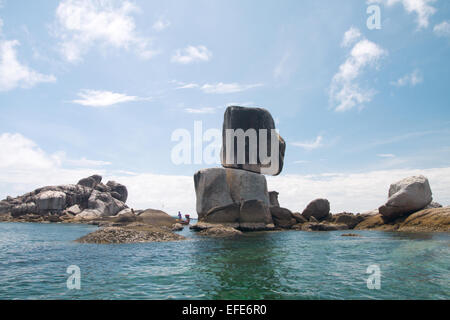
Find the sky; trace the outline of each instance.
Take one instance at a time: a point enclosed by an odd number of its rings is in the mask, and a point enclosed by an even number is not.
[[[91,174],[102,174],[105,181],[113,179],[128,186],[130,206],[138,209],[155,208],[175,214],[178,210],[196,216],[193,176],[199,169],[221,166],[217,163],[174,163],[173,151],[178,142],[172,137],[177,130],[188,130],[194,146],[196,124],[201,123],[203,131],[221,129],[224,111],[228,105],[263,107],[270,111],[287,145],[283,172],[277,177],[267,177],[269,189],[278,191],[281,205],[295,211],[302,211],[311,200],[322,197],[330,200],[332,212],[362,212],[376,208],[385,202],[390,184],[407,176],[423,174],[429,178],[434,200],[450,206],[450,2],[445,0],[251,1],[172,0],[160,1],[71,0],[55,1],[0,0],[0,198],[20,195],[41,186],[73,183]],[[379,15],[374,15],[373,6],[379,9]],[[204,140],[203,149],[212,141]]]

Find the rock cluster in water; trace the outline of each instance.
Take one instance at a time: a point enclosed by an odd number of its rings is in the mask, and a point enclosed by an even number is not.
[[[0,214],[10,214],[12,218],[26,217],[30,220],[40,220],[45,219],[53,222],[57,222],[66,219],[86,220],[126,213],[131,211],[125,203],[128,196],[127,188],[123,185],[113,181],[110,181],[105,184],[102,183],[102,177],[98,175],[94,175],[90,177],[82,179],[76,184],[56,186],[49,186],[37,189],[31,192],[15,198],[10,197],[0,202]]]
[[[392,229],[399,228],[399,222],[411,223],[412,219],[418,231],[423,223],[426,230],[432,230],[432,221],[439,221],[438,230],[449,230],[450,224],[446,211],[439,209],[440,205],[432,202],[432,192],[427,178],[420,176],[407,178],[395,183],[390,186],[387,202],[378,209],[368,213],[356,214],[344,212],[332,215],[330,211],[330,202],[326,199],[316,199],[310,202],[302,212],[294,212],[280,206],[277,191],[268,192],[265,174],[279,175],[282,170],[286,146],[284,141],[275,130],[273,118],[267,110],[260,108],[248,108],[231,106],[226,109],[223,123],[222,168],[211,168],[198,171],[194,176],[194,181],[197,200],[196,206],[200,225],[193,228],[205,234],[236,235],[232,230],[248,231],[282,229],[289,229],[309,231],[328,231],[384,227]],[[239,157],[237,147],[230,148],[230,141],[226,130],[239,131],[244,135],[249,130],[271,132],[271,136],[254,136],[252,141],[251,135],[245,139],[245,162]],[[253,151],[264,154],[264,146],[271,145],[270,159],[278,164],[274,170],[267,170],[268,164],[258,156],[256,161],[251,162],[251,148],[256,145]],[[405,221],[409,215],[414,214],[423,209],[431,210]],[[214,224],[216,229],[211,228]]]

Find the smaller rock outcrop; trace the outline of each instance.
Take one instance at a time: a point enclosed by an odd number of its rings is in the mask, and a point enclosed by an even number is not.
[[[129,207],[125,204],[128,195],[126,187],[118,183],[109,181],[106,185],[101,183],[102,177],[98,175],[94,175],[89,177],[82,179],[76,184],[43,187],[18,197],[14,198],[10,197],[0,202],[0,214],[9,215],[14,219],[24,220],[28,217],[34,221],[38,220],[54,222],[67,221],[72,219],[79,222],[88,220],[97,219],[101,217],[114,216]],[[34,219],[35,214],[43,218],[41,219]]]
[[[338,224],[342,224],[347,225],[349,229],[352,229],[358,224],[364,220],[364,217],[360,215],[355,215],[351,213],[343,212],[344,213],[340,213],[332,215],[331,222]]]
[[[386,221],[391,221],[403,215],[410,214],[424,208],[432,202],[432,194],[428,179],[422,175],[420,176],[415,176],[409,177],[392,184],[389,189],[388,200],[384,205],[379,208],[379,211]]]
[[[325,219],[329,216],[330,212],[330,204],[328,200],[324,199],[316,199],[309,203],[302,213],[302,215],[307,219],[311,219],[309,218],[313,217],[319,221],[321,221]]]
[[[291,211],[285,208],[284,208],[272,206],[270,208],[270,212],[275,226],[280,228],[287,229],[291,228],[293,226],[298,223],[296,219],[294,217]]]
[[[137,216],[137,221],[154,226],[161,227],[173,227],[173,225],[177,223],[176,219],[165,212],[160,210],[151,209],[147,209],[141,213]]]
[[[384,217],[380,214],[371,216],[364,220],[355,227],[356,230],[374,230],[393,231],[416,232],[450,232],[450,208],[432,208],[418,211],[408,216],[402,216],[394,220],[386,221]]]
[[[185,240],[185,237],[167,230],[161,228],[145,226],[139,227],[105,227],[91,233],[76,240],[76,242],[83,243],[106,244],[134,243],[147,242],[161,242]]]
[[[272,192],[269,192],[270,205],[273,206],[278,207],[280,206],[278,198],[279,193],[275,191],[270,191]]]
[[[84,186],[92,189],[96,187],[102,181],[102,177],[99,175],[92,175],[92,176],[85,178],[81,179],[77,184],[78,185]]]
[[[202,222],[198,222],[197,224],[191,226],[190,229],[194,230],[194,231],[198,232],[198,234],[203,236],[218,237],[231,237],[238,236],[243,234],[241,231],[229,226],[223,226],[225,225],[206,223]]]

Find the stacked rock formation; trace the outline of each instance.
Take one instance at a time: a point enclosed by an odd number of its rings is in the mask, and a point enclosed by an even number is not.
[[[128,196],[127,188],[123,185],[113,181],[109,181],[106,185],[102,183],[102,177],[98,175],[94,175],[80,180],[76,185],[72,184],[68,185],[54,186],[50,186],[37,189],[31,192],[15,198],[10,197],[0,202],[0,214],[9,214],[14,218],[29,215],[46,217],[51,216],[56,218],[64,216],[76,218],[78,220],[87,220],[107,216],[114,216],[121,213],[131,211],[125,203]]]
[[[194,175],[194,179],[197,201],[197,210],[199,221],[224,225],[247,231],[274,229],[274,224],[271,212],[271,204],[278,206],[277,194],[268,192],[266,178],[261,173],[265,174],[278,175],[282,170],[286,145],[284,141],[275,130],[274,120],[267,110],[260,108],[248,108],[232,106],[225,111],[223,127],[222,168],[212,168],[200,170]],[[239,149],[239,141],[244,148]]]

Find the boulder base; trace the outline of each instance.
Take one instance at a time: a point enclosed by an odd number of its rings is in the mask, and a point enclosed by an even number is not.
[[[246,230],[265,230],[266,226],[273,223],[271,217],[269,208],[270,203],[265,176],[258,174],[238,169],[218,168],[211,168],[198,171],[194,176],[194,181],[197,200],[197,210],[199,221],[211,223],[221,224]]]

